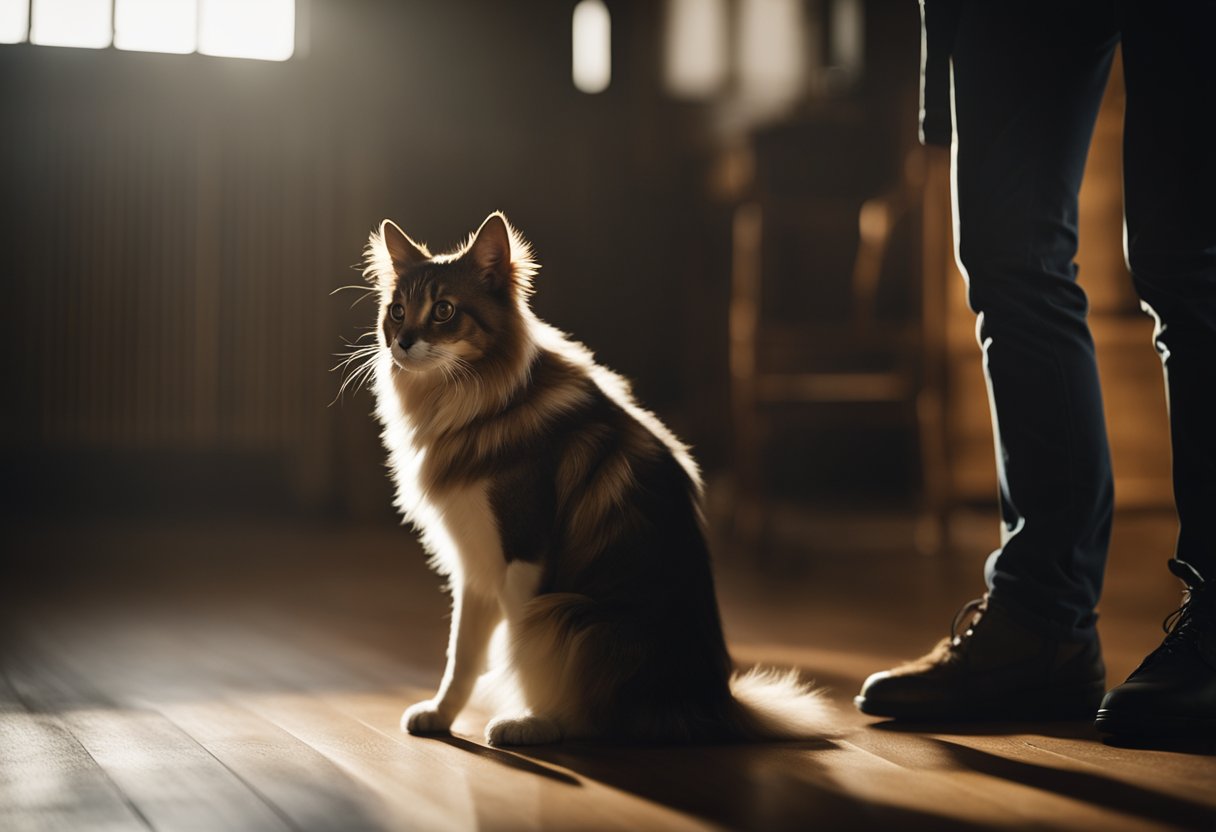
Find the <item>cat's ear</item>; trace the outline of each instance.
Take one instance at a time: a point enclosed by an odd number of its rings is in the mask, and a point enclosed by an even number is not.
[[[381,224],[381,235],[395,268],[402,271],[411,266],[429,259],[429,254],[409,238],[402,229],[389,219],[385,219]]]
[[[476,233],[466,255],[471,258],[480,276],[496,289],[508,286],[512,278],[512,256],[511,233],[503,215],[496,211],[486,219]]]

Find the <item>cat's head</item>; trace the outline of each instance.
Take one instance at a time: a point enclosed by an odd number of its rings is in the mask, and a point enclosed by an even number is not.
[[[432,255],[424,245],[416,243],[392,221],[385,219],[377,232],[372,232],[367,251],[367,276],[378,286],[380,301],[378,336],[382,349],[389,351],[396,367],[414,374],[440,370],[454,377],[488,359],[503,361],[518,353],[526,327],[524,317],[532,278],[536,270],[528,245],[499,212],[490,215],[459,249],[449,254]]]

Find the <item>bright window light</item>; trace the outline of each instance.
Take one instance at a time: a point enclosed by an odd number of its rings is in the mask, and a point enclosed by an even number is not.
[[[33,4],[30,41],[35,44],[55,46],[94,48],[104,48],[110,45],[112,34],[111,11],[112,0],[35,0]]]
[[[574,85],[582,92],[592,94],[604,91],[609,85],[611,78],[611,23],[609,13],[602,0],[581,0],[574,9],[572,25],[573,41],[573,59],[572,72]]]
[[[282,61],[292,57],[295,44],[294,18],[295,6],[294,0],[204,0],[199,17],[198,52],[208,55]]]
[[[207,55],[284,61],[295,53],[295,0],[0,0],[0,43],[29,42],[40,45],[104,48],[112,44],[119,49],[184,54],[196,51]]]
[[[193,52],[196,47],[196,28],[198,13],[196,0],[115,0],[114,45],[119,49],[183,54]]]
[[[665,65],[665,79],[668,90],[674,95],[690,98],[706,98],[719,91],[727,80],[727,67],[729,19],[727,0],[669,0],[667,7]]]
[[[26,40],[28,32],[28,0],[0,0],[0,43],[19,43]]]

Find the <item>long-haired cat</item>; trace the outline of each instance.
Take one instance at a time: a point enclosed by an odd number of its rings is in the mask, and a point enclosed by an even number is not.
[[[624,379],[596,364],[588,350],[533,315],[528,302],[537,268],[527,244],[500,213],[493,214],[454,252],[435,256],[387,219],[369,239],[365,273],[381,296],[374,387],[399,510],[419,531],[436,569],[448,577],[454,602],[446,669],[435,697],[406,709],[401,726],[411,733],[447,732],[485,668],[491,635],[501,623],[506,627],[507,660],[525,705],[518,711],[500,715],[487,726],[487,740],[494,745],[547,743],[568,737],[660,742],[815,737],[832,732],[826,704],[791,673],[756,671],[733,676],[715,597],[703,521],[699,473],[687,450],[656,417],[637,405]]]

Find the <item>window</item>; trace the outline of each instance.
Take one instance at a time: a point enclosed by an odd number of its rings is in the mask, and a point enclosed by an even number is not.
[[[29,5],[28,0],[0,0],[0,43],[18,43],[26,40],[29,27]]]
[[[294,0],[201,0],[199,15],[199,52],[217,56],[257,58],[269,60],[287,60],[294,52]]]
[[[0,43],[28,42],[39,45],[97,48],[113,47],[124,50],[190,53],[280,61],[290,58],[295,50],[295,0],[0,0]]]
[[[197,44],[196,34],[198,15],[195,0],[115,0],[114,47],[125,50],[187,53],[195,51]]]
[[[38,0],[32,4],[30,32],[30,41],[39,45],[103,48],[110,44],[112,27],[111,18],[111,4],[106,2],[71,0]]]

